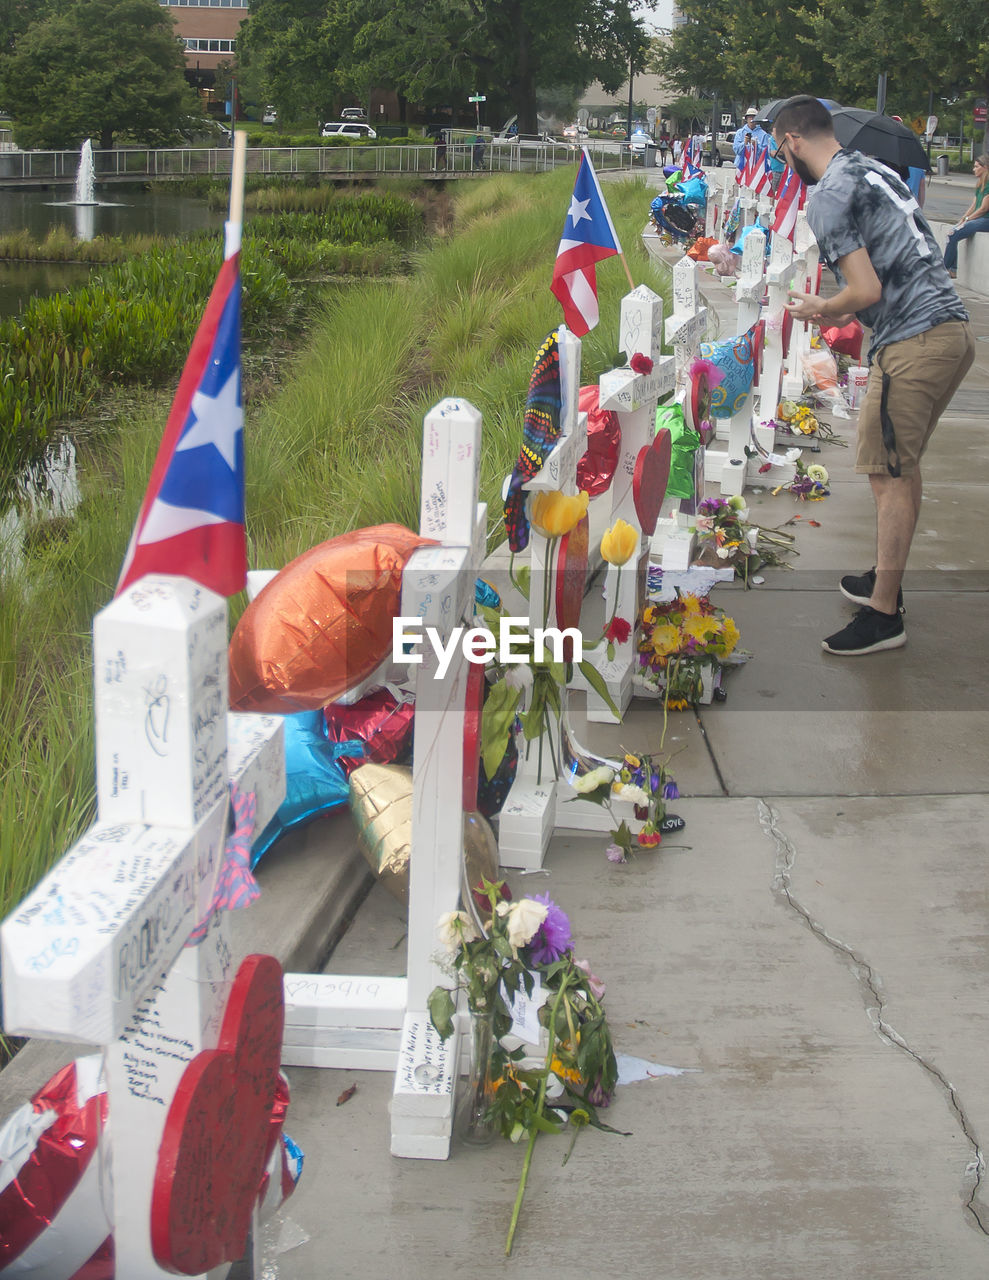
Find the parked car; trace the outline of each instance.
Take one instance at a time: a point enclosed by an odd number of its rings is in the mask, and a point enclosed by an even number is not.
[[[261,123],[273,125],[277,123],[277,109],[272,105],[267,105],[261,117]]]
[[[345,107],[341,109],[341,119],[344,121],[355,121],[366,122],[367,117],[365,110],[361,107],[351,106],[353,107]]]
[[[578,125],[569,125],[564,128],[562,132],[564,138],[573,141],[582,141],[587,140],[589,136],[589,132],[585,127]]]
[[[704,136],[704,155],[710,157],[709,163],[714,167],[719,167],[724,163],[734,163],[734,156],[733,143],[734,133],[718,133],[716,145],[710,132]]]
[[[494,135],[491,140],[493,145],[507,145],[523,147],[540,147],[550,144],[557,144],[558,140],[551,134],[544,131],[537,134],[520,134],[515,131],[510,133],[502,133]]]
[[[342,121],[338,122],[328,122],[323,125],[320,135],[325,138],[336,136],[367,140],[378,138],[375,130],[368,125],[352,121]]]
[[[614,125],[610,131],[612,136],[624,139],[627,137],[627,130],[625,125]]]

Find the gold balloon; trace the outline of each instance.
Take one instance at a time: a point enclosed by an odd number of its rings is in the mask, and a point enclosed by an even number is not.
[[[409,866],[411,857],[413,792],[411,769],[402,766],[368,763],[354,770],[350,777],[349,806],[355,821],[359,848],[381,883],[398,900],[408,905],[409,883]],[[491,827],[480,813],[465,813],[464,818],[464,853],[467,884],[475,888],[484,879],[491,881],[498,879],[498,848]]]

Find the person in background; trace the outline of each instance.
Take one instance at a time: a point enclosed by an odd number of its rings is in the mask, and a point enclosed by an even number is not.
[[[484,168],[485,142],[483,135],[477,134],[474,139],[472,149],[472,168],[476,170],[480,170]]]
[[[445,170],[447,166],[447,148],[446,131],[441,129],[437,134],[435,140],[435,163],[434,167],[437,171],[441,169]]]
[[[751,106],[746,112],[744,125],[737,130],[733,140],[733,147],[736,168],[740,171],[744,168],[747,149],[754,146],[759,149],[765,148],[772,150],[772,141],[769,135],[757,122],[758,112],[756,106]]]
[[[922,500],[920,462],[939,419],[974,360],[974,339],[966,310],[950,282],[932,232],[904,183],[886,166],[858,152],[843,150],[835,137],[830,111],[815,97],[800,94],[782,103],[772,125],[781,156],[809,188],[805,213],[823,259],[835,275],[839,291],[829,298],[791,290],[787,309],[797,320],[842,325],[854,314],[872,332],[869,382],[859,418],[855,471],[868,476],[876,508],[877,554],[875,566],[864,574],[843,576],[839,586],[844,597],[861,606],[850,624],[821,642],[827,653],[854,657],[905,645],[901,584]]]
[[[983,153],[974,161],[973,170],[976,181],[976,190],[972,202],[949,235],[944,252],[944,264],[953,278],[956,274],[958,254],[958,244],[979,232],[989,232],[989,154]]]
[[[672,140],[672,164],[679,164],[682,154],[682,144],[679,136],[674,136]]]
[[[670,152],[671,142],[669,131],[666,128],[662,129],[658,139],[657,145],[659,152],[661,165],[665,166],[667,162],[667,156]]]

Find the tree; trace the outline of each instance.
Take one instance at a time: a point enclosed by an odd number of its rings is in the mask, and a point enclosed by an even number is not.
[[[989,9],[984,0],[925,0],[925,11],[929,14],[931,25],[936,25],[946,38],[948,51],[945,75],[940,85],[969,83],[983,99],[989,99]],[[983,128],[983,150],[989,148],[989,129]]]
[[[798,92],[825,94],[829,89],[829,75],[804,12],[766,5],[759,0],[680,0],[679,7],[688,21],[670,33],[667,43],[654,45],[649,68],[667,79],[679,92],[742,102],[747,105]]]
[[[414,101],[464,103],[471,92],[485,93],[491,109],[509,105],[517,112],[522,132],[537,131],[537,92],[561,86],[585,87],[597,78],[612,93],[627,79],[630,58],[641,63],[646,38],[627,0],[431,0],[259,0],[241,31],[239,49],[244,57],[264,62],[274,98],[281,101],[289,72],[313,101],[345,91],[364,96],[372,85],[392,88]]]
[[[12,53],[0,62],[0,91],[16,113],[15,139],[22,147],[75,148],[87,137],[97,138],[101,148],[111,148],[116,134],[123,132],[148,145],[167,144],[175,139],[184,116],[198,109],[184,78],[184,57],[168,12],[154,0],[74,0],[62,11],[30,25],[17,40]]]
[[[916,89],[924,94],[942,81],[950,61],[950,43],[943,24],[932,22],[925,10],[925,0],[820,0],[815,9],[800,11],[821,49],[824,62],[832,69],[831,95],[844,101],[874,102],[880,75],[887,74],[889,88],[907,101]]]
[[[238,63],[246,68],[264,85],[268,99],[278,104],[284,118],[302,120],[311,116],[318,122],[328,119],[330,106],[342,89],[338,72],[344,52],[335,41],[327,23],[334,0],[257,0],[239,31],[237,43]]]

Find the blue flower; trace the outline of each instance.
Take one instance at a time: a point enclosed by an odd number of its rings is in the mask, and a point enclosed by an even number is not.
[[[675,780],[671,779],[663,785],[663,796],[664,800],[674,800],[680,798],[680,793]]]
[[[548,894],[534,896],[534,900],[547,906],[547,914],[528,947],[529,955],[532,962],[538,964],[550,964],[556,961],[572,947],[572,937],[571,926],[568,916],[552,900]]]

